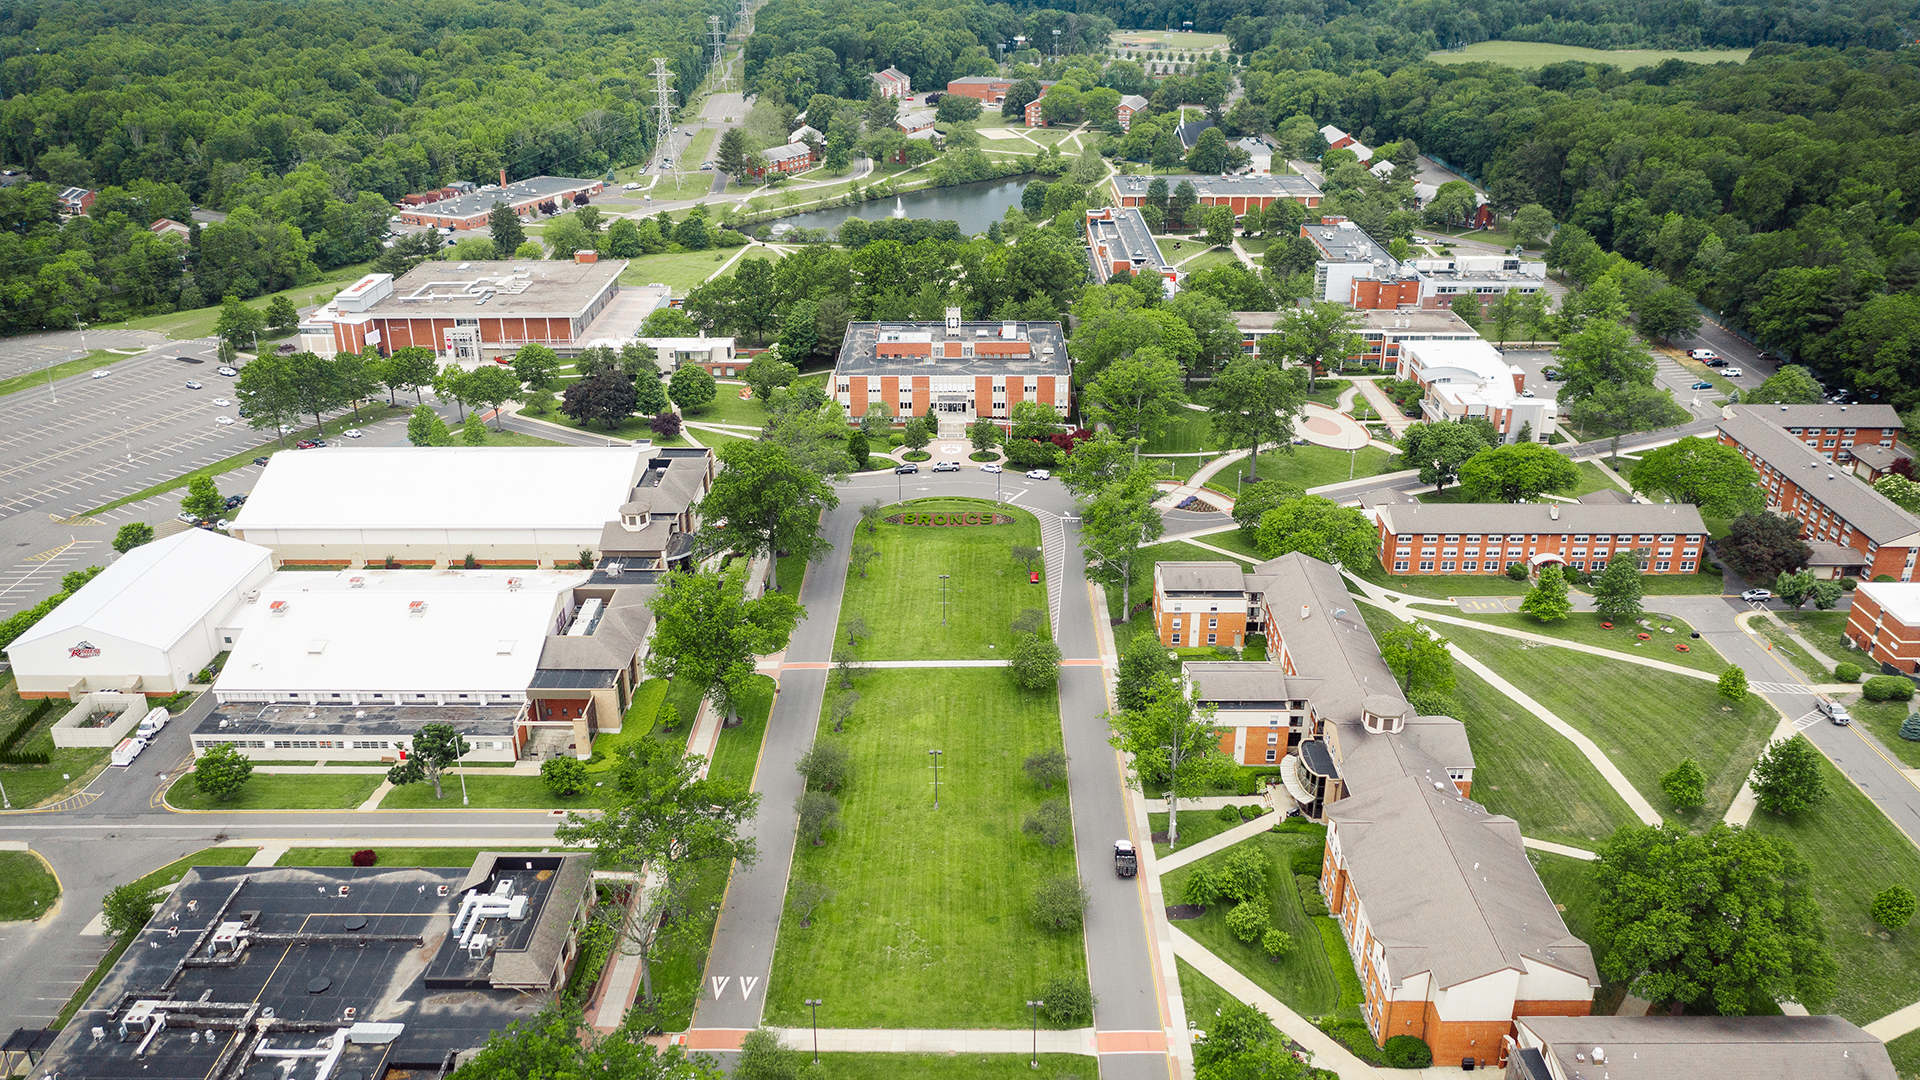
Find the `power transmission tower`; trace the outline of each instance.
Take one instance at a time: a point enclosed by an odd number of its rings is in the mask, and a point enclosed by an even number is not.
[[[730,70],[724,67],[726,32],[720,25],[720,16],[709,16],[709,35],[712,49],[711,66],[714,72],[714,87],[716,92],[724,92],[730,88]]]
[[[751,15],[750,6],[751,0],[740,0],[740,14],[738,26],[744,38],[751,33]]]
[[[655,161],[658,174],[664,178],[670,178],[677,188],[679,179],[679,172],[677,160],[671,165],[664,164],[671,159],[672,149],[671,138],[673,127],[672,82],[675,75],[667,69],[665,58],[655,57],[653,61],[654,68],[652,75],[655,85],[655,109],[657,116],[655,146]]]

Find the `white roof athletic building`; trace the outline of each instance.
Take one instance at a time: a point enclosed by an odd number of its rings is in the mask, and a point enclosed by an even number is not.
[[[130,550],[13,642],[7,650],[21,697],[80,696],[89,691],[108,689],[166,695],[179,691],[226,646],[217,631],[248,591],[261,583],[272,571],[272,551],[207,530],[193,529]]]
[[[273,549],[277,565],[382,565],[388,557],[411,566],[459,565],[471,553],[481,564],[574,563],[582,550],[597,550],[604,523],[616,517],[647,469],[648,449],[639,446],[514,448],[416,447],[326,448],[273,455],[231,530],[235,536]]]
[[[360,571],[283,571],[270,576],[232,617],[233,651],[213,691],[218,702],[292,702],[313,705],[518,705],[524,703],[548,637],[570,622],[575,606],[572,590],[590,579],[589,571],[518,570]]]
[[[1416,380],[1426,392],[1421,404],[1427,421],[1460,421],[1473,417],[1485,417],[1506,442],[1515,441],[1524,426],[1533,441],[1547,442],[1553,432],[1558,412],[1554,399],[1525,396],[1525,374],[1485,340],[1457,340],[1403,341],[1396,370],[1399,378]]]

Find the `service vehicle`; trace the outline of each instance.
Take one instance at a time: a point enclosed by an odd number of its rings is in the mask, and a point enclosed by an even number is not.
[[[164,728],[170,718],[169,710],[164,707],[155,707],[142,719],[135,731],[136,737],[149,738]]]
[[[149,744],[145,738],[130,737],[122,740],[111,752],[110,766],[115,767],[128,767]]]
[[[1117,875],[1121,877],[1134,877],[1137,872],[1137,854],[1131,841],[1123,839],[1115,841],[1114,848],[1114,856]]]

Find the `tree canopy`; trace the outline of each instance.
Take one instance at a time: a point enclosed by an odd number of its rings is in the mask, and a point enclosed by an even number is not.
[[[1709,515],[1729,518],[1760,510],[1765,504],[1765,492],[1760,486],[1760,476],[1742,453],[1713,439],[1690,436],[1644,453],[1631,471],[1631,482],[1636,490],[1696,506]]]

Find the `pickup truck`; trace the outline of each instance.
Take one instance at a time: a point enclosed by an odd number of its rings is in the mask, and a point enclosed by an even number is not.
[[[1115,862],[1117,875],[1121,877],[1134,877],[1137,872],[1137,856],[1131,841],[1123,839],[1115,841]]]

